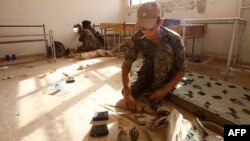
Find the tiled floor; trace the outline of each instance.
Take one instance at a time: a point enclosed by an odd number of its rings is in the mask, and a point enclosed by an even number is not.
[[[229,75],[230,74],[228,78],[228,82],[242,86],[250,88],[250,69],[236,68],[231,67]],[[206,65],[195,65],[189,64],[188,66],[188,70],[194,72],[195,72],[209,76],[220,80],[224,80],[224,71],[222,70],[217,69],[213,68],[206,67]],[[205,64],[212,65],[213,65],[216,67],[218,67],[225,68],[226,60],[225,60],[218,58],[215,57],[215,58]]]

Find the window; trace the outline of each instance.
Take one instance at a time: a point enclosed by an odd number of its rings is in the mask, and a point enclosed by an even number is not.
[[[154,1],[156,0],[130,0],[130,6],[136,5],[148,2]]]

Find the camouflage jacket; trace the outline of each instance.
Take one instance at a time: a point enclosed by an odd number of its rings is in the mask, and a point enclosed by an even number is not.
[[[83,29],[79,32],[80,38],[79,36],[79,41],[82,41],[83,43],[83,47],[82,51],[90,51],[98,49],[100,49],[102,45],[101,43],[89,29]]]
[[[140,51],[141,52],[143,56],[143,65],[150,65],[153,67],[154,71],[154,81],[152,85],[153,88],[159,87],[166,81],[170,80],[175,73],[181,70],[185,70],[186,68],[186,64],[184,52],[185,51],[183,43],[181,37],[175,32],[166,28],[162,27],[160,29],[160,34],[161,38],[160,43],[159,45],[156,45],[149,40],[145,38],[142,32],[140,31],[136,32],[132,37],[132,46],[129,47],[128,52],[122,65],[122,68],[126,68],[130,70],[133,62],[137,59],[137,55]]]

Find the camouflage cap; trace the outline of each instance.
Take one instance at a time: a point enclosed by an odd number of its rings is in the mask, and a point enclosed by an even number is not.
[[[156,22],[158,17],[160,17],[161,13],[161,11],[159,3],[155,2],[148,2],[143,4],[138,8],[137,13],[137,20],[136,24],[137,26],[141,26],[147,28],[153,28],[153,26],[154,26]]]

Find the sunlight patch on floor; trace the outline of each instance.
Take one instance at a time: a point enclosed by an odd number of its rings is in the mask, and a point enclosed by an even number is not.
[[[114,74],[120,71],[121,71],[120,67],[114,66],[109,66],[107,67],[98,69],[97,72],[98,72],[106,77],[110,77]]]
[[[43,141],[47,140],[47,135],[46,135],[44,130],[41,126],[40,128],[37,128],[21,139],[24,141],[27,140],[33,140],[31,139],[38,141]]]
[[[123,98],[121,92],[119,91],[114,90],[110,85],[106,84],[104,85],[98,89],[97,89],[95,94],[91,95],[96,102],[96,103],[101,104],[114,104],[119,100]],[[117,93],[117,95],[111,95],[111,93]],[[103,96],[104,94],[106,96]],[[108,101],[109,103],[106,102]],[[100,96],[101,94],[102,96]]]
[[[17,98],[20,97],[24,96],[25,95],[33,92],[37,90],[38,89],[36,81],[34,77],[31,78],[19,81],[18,90]]]

